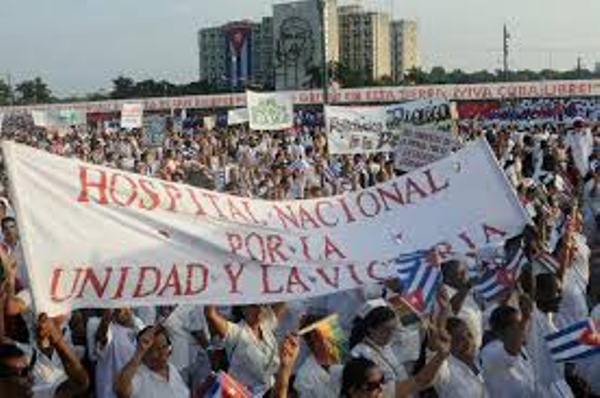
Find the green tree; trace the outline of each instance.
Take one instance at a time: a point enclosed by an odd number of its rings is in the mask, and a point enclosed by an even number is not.
[[[446,72],[444,68],[440,66],[436,66],[431,69],[431,70],[428,75],[429,75],[427,79],[429,83],[436,84],[444,84],[448,83],[448,77]]]
[[[428,82],[429,75],[420,68],[414,67],[406,72],[405,79],[406,82],[411,85],[417,85],[429,83]]]
[[[113,85],[113,88],[110,94],[110,98],[121,99],[130,98],[134,97],[135,93],[135,83],[133,79],[124,76],[120,76],[112,81]]]
[[[52,94],[46,83],[39,77],[37,77],[32,80],[25,80],[18,84],[15,89],[16,99],[19,104],[29,104],[48,103],[52,101]]]
[[[0,79],[0,105],[4,106],[5,105],[9,105],[11,102],[12,95],[11,88],[3,79]]]

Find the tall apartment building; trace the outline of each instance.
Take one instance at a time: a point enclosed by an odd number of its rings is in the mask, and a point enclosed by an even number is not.
[[[272,18],[263,18],[262,22],[241,21],[231,22],[221,26],[201,29],[198,34],[199,58],[199,74],[200,80],[206,80],[220,87],[237,88],[242,88],[249,84],[255,84],[271,87],[273,82],[272,63],[273,50],[272,45],[273,38]]]
[[[327,62],[337,61],[339,57],[337,6],[337,0],[300,0],[296,1],[275,4],[273,8],[273,45],[274,53],[273,64],[275,72],[275,85],[277,90],[287,90],[309,88],[316,84],[316,75],[322,69],[323,61],[323,33],[325,40],[325,55]]]
[[[391,78],[392,70],[390,36],[390,17],[387,13],[364,10],[360,5],[342,6],[338,8],[340,52],[341,61],[351,69],[361,72],[364,78],[376,80],[386,76]]]
[[[392,79],[396,82],[402,81],[406,72],[413,68],[420,66],[420,62],[418,42],[418,27],[416,21],[408,20],[400,20],[391,22],[391,51],[392,73]]]

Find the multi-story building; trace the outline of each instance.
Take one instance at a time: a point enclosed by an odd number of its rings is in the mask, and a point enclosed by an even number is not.
[[[221,26],[202,29],[198,32],[199,50],[200,80],[205,80],[220,87],[241,88],[251,85],[257,85],[272,87],[273,78],[272,55],[272,18],[263,18],[261,23],[246,21],[231,22]]]
[[[391,55],[392,79],[396,82],[402,81],[406,72],[413,68],[420,67],[420,62],[418,42],[418,31],[417,22],[410,20],[399,20],[391,22]]]
[[[390,38],[390,18],[388,13],[368,11],[357,5],[339,7],[338,12],[339,26],[340,56],[341,62],[350,68],[361,73],[364,79],[376,80],[386,77],[391,77]]]
[[[273,64],[275,71],[275,85],[278,90],[288,90],[314,87],[320,79],[323,63],[323,40],[325,44],[325,55],[327,62],[337,61],[339,57],[337,10],[337,0],[300,0],[296,1],[275,4],[273,8],[273,45],[274,53]]]
[[[595,73],[600,73],[600,62],[596,62],[595,65]]]

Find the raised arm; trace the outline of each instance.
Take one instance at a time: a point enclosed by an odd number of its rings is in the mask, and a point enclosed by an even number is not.
[[[127,364],[122,369],[118,374],[115,381],[114,390],[118,398],[127,398],[131,397],[133,388],[132,383],[134,377],[142,363],[143,356],[152,345],[154,340],[155,331],[156,331],[155,327],[151,327],[144,331],[144,332],[139,339],[137,348],[134,354]]]
[[[112,319],[113,311],[109,309],[103,310],[101,321],[96,332],[95,338],[96,344],[100,346],[103,349],[106,345],[108,341],[108,332]]]
[[[297,359],[299,352],[299,341],[297,336],[293,335],[287,335],[280,347],[279,358],[280,356],[280,366],[277,374],[272,396],[274,398],[288,398],[289,383],[292,375],[294,365]]]
[[[206,319],[209,325],[214,332],[218,334],[221,338],[225,338],[227,334],[229,327],[229,321],[222,315],[217,311],[215,306],[205,306],[204,310]]]
[[[45,314],[41,314],[38,320],[37,331],[39,340],[47,340],[58,354],[68,379],[60,385],[55,394],[55,398],[64,398],[75,397],[83,394],[87,391],[89,384],[89,376],[76,355],[65,342],[62,335],[49,317]]]

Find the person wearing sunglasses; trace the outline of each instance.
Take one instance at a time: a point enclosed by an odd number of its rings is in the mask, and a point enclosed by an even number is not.
[[[53,386],[51,390],[44,391],[45,396],[57,398],[66,398],[79,396],[87,391],[89,383],[88,375],[75,354],[65,342],[60,332],[56,330],[50,318],[43,314],[39,318],[37,327],[39,336],[44,340],[57,352],[67,376],[66,380]],[[25,397],[33,397],[35,388],[33,373],[36,363],[37,356],[36,352],[29,358],[23,350],[14,343],[4,339],[0,345],[0,397],[20,398]]]

